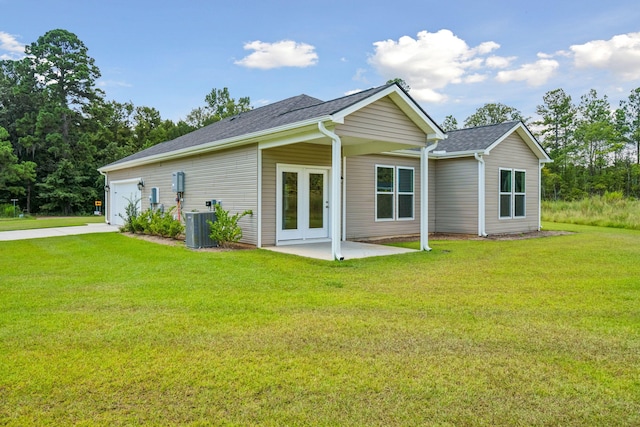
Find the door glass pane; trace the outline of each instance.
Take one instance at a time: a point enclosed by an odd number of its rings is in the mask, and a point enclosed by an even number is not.
[[[323,228],[324,224],[324,185],[323,181],[324,177],[322,173],[309,173],[309,228],[312,229]]]
[[[295,172],[282,172],[282,198],[283,196],[282,205],[282,230],[294,230],[298,228],[298,174]]]

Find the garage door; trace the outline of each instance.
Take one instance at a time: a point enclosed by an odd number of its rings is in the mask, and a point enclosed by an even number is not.
[[[131,201],[136,202],[138,211],[141,209],[141,192],[137,187],[138,179],[130,180],[110,183],[110,197],[109,199],[111,203],[110,214],[110,223],[113,225],[123,225],[126,217],[126,209]]]

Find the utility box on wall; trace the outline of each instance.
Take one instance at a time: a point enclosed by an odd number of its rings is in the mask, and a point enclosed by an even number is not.
[[[172,192],[177,193],[183,193],[185,190],[185,173],[181,171],[177,172],[172,173]]]
[[[190,248],[216,247],[218,243],[210,238],[210,227],[207,221],[216,222],[216,217],[214,212],[187,212],[185,215],[185,224],[186,246]]]
[[[149,200],[151,205],[154,205],[159,203],[159,188],[157,187],[152,187],[150,191],[150,193]]]

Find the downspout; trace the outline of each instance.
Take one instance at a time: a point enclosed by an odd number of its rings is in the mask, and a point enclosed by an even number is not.
[[[428,234],[429,209],[428,168],[428,153],[434,150],[438,146],[438,141],[430,146],[424,147],[421,148],[420,164],[421,177],[420,200],[421,210],[420,233],[420,250],[425,251],[429,251],[433,250],[429,247]]]
[[[344,258],[341,252],[341,196],[341,170],[342,146],[340,137],[336,134],[326,129],[322,122],[318,122],[318,128],[320,132],[332,140],[332,159],[331,182],[330,212],[331,224],[331,247],[333,259],[342,261]]]
[[[110,210],[110,205],[111,204],[107,205],[108,195],[106,188],[107,185],[108,187],[108,178],[107,174],[99,170],[99,173],[105,178],[104,189],[104,198],[105,202],[104,211],[105,219],[105,223],[110,224],[107,214],[107,208],[108,206]]]
[[[257,232],[256,247],[261,249],[262,245],[262,181],[262,163],[263,151],[258,145],[257,156],[258,156],[257,161],[257,207],[256,211],[257,217]]]
[[[481,237],[487,237],[486,228],[486,218],[485,176],[485,162],[482,156],[477,153],[473,153],[475,157],[478,162],[478,235]]]
[[[544,168],[545,164],[544,162],[540,161],[539,160],[539,165],[538,186],[538,223],[539,221],[538,227],[538,231],[541,231],[542,227],[541,220],[541,206],[542,202],[541,198],[542,188],[542,184],[541,180],[542,176],[542,169]]]

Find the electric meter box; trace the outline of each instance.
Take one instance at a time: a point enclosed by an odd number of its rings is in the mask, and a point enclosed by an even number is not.
[[[185,185],[185,176],[184,172],[180,171],[178,172],[174,172],[172,175],[172,192],[177,193],[182,193],[186,190],[184,189]]]

